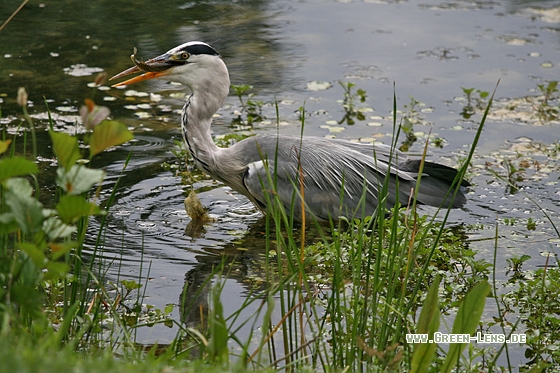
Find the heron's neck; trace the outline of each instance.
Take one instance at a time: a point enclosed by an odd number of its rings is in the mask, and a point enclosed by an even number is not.
[[[205,169],[208,173],[212,167],[212,165],[215,161],[214,157],[219,148],[215,144],[211,135],[211,128],[212,118],[227,96],[227,92],[223,93],[219,96],[207,94],[204,91],[200,92],[195,91],[187,100],[184,107],[181,120],[183,135],[189,151],[199,166]]]
[[[226,66],[220,58],[216,58],[207,62],[212,64],[211,74],[208,70],[193,70],[193,74],[186,77],[184,83],[190,88],[193,93],[188,99],[183,109],[181,124],[184,138],[191,154],[199,166],[212,175],[215,163],[215,157],[220,149],[215,145],[211,136],[211,129],[212,117],[217,111],[228,96],[230,83],[228,71]]]

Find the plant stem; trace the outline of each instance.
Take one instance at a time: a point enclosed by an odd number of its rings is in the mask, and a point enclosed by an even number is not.
[[[24,116],[29,126],[31,132],[32,138],[33,159],[35,161],[37,158],[37,145],[35,129],[33,121],[28,112],[26,106],[22,106]]]

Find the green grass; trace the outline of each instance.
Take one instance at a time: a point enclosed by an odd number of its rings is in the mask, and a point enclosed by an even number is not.
[[[557,296],[548,296],[560,281],[557,268],[551,266],[531,272],[522,269],[527,257],[510,259],[512,291],[502,292],[496,278],[496,258],[500,244],[497,227],[493,263],[478,258],[465,241],[464,228],[447,226],[448,211],[440,211],[439,216],[420,216],[414,204],[409,209],[387,208],[384,203],[389,181],[380,189],[380,207],[374,215],[351,221],[333,221],[326,225],[303,218],[302,224],[288,214],[274,193],[270,194],[265,224],[267,252],[262,253],[262,279],[255,281],[241,308],[226,318],[222,301],[223,286],[236,260],[228,257],[199,289],[186,289],[193,298],[208,291],[208,307],[201,313],[198,327],[188,327],[168,318],[171,311],[142,308],[143,279],[105,284],[92,263],[102,249],[106,210],[96,199],[104,172],[86,167],[82,161],[131,138],[120,123],[90,117],[104,110],[89,106],[88,118],[94,129],[82,137],[49,132],[58,161],[57,198],[52,208],[46,208],[38,199],[38,171],[33,154],[16,155],[16,149],[25,148],[18,138],[0,141],[0,272],[0,371],[35,372],[67,371],[86,372],[172,372],[257,371],[394,372],[507,371],[513,369],[507,345],[498,346],[498,351],[471,345],[412,344],[406,340],[407,333],[433,333],[437,331],[472,334],[477,330],[500,330],[506,333],[527,331],[530,363],[526,367],[535,371],[560,365],[555,343],[559,337]],[[175,324],[178,330],[174,339],[166,346],[139,346],[134,339],[136,330],[157,323]],[[97,214],[101,222],[91,262],[82,262],[81,256],[90,218]],[[459,175],[466,174],[493,98],[484,96],[489,101]],[[481,316],[489,295],[493,298],[498,311],[491,322]],[[399,131],[395,98],[393,148],[398,143]],[[196,306],[185,293],[183,309]],[[241,313],[248,308],[255,310],[250,318],[242,319]],[[312,234],[321,238],[309,245],[306,235]],[[90,144],[90,153],[82,153],[80,143]],[[508,355],[507,365],[498,365],[498,357]],[[520,313],[527,321],[509,320]],[[118,183],[105,205],[110,207]],[[274,173],[269,176],[268,185],[274,185]],[[296,183],[294,197],[302,190]],[[302,111],[302,129],[306,116]],[[525,224],[534,228],[534,220]]]

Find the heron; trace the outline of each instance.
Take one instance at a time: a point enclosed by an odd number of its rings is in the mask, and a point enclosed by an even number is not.
[[[266,211],[272,197],[277,198],[287,211],[298,220],[311,217],[318,220],[361,217],[374,214],[380,203],[381,198],[386,206],[407,205],[414,196],[419,204],[450,208],[460,208],[465,204],[466,198],[462,190],[470,184],[459,177],[456,169],[443,165],[418,159],[408,159],[406,155],[390,146],[381,144],[363,144],[341,139],[273,134],[259,134],[240,141],[227,148],[218,147],[212,139],[211,130],[212,118],[227,98],[230,87],[228,68],[217,51],[210,44],[192,40],[144,62],[136,59],[136,48],[131,58],[136,65],[110,78],[111,80],[137,73],[141,74],[111,86],[119,87],[157,78],[180,83],[191,90],[182,109],[181,120],[181,130],[186,146],[198,168],[246,197],[262,211]],[[380,198],[382,189],[387,192]]]

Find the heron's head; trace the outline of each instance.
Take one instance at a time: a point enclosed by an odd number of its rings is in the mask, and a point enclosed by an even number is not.
[[[116,87],[133,84],[143,81],[156,78],[160,78],[181,83],[187,86],[194,92],[201,90],[218,89],[227,95],[230,83],[227,68],[214,48],[204,42],[192,41],[178,46],[159,56],[150,59],[144,62],[137,60],[135,54],[130,57],[136,65],[112,77],[111,80],[132,74],[141,72],[142,74],[114,85]]]

